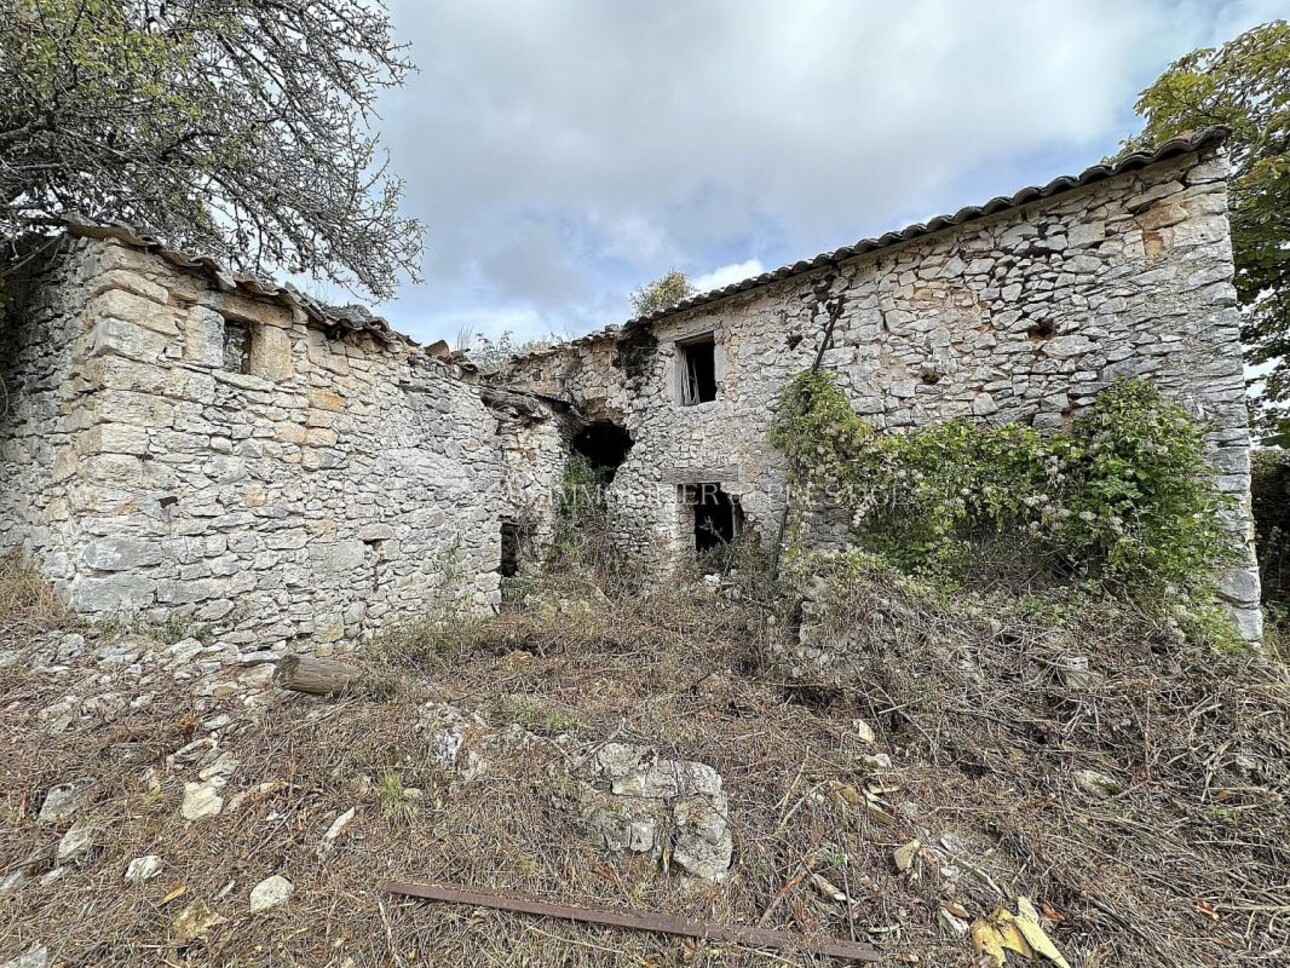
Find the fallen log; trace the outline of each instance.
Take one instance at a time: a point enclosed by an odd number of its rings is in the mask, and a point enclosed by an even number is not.
[[[879,961],[878,951],[866,943],[830,937],[815,938],[796,933],[749,926],[695,921],[688,918],[658,913],[577,906],[544,902],[528,896],[512,896],[454,885],[394,881],[384,884],[380,890],[386,893],[608,926],[652,933],[661,933],[748,946],[814,953],[864,962]]]
[[[362,692],[363,670],[355,666],[333,660],[295,654],[289,654],[278,660],[274,676],[275,683],[286,690],[317,696],[332,696]]]

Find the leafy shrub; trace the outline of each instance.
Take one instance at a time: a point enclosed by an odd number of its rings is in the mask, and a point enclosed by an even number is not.
[[[1019,553],[1031,556],[1047,577],[1132,600],[1158,614],[1169,600],[1184,600],[1195,615],[1212,599],[1212,570],[1231,554],[1231,541],[1218,513],[1230,500],[1216,490],[1205,454],[1203,429],[1180,407],[1167,401],[1151,383],[1140,379],[1116,381],[1067,429],[1044,435],[1018,423],[988,428],[960,418],[907,433],[880,436],[853,410],[829,373],[802,373],[783,390],[770,436],[787,458],[790,484],[798,495],[790,537],[800,546],[807,509],[821,505],[845,509],[857,544],[906,572],[950,585],[965,581],[979,547],[1005,536]]]
[[[636,567],[622,546],[621,534],[626,530],[621,519],[621,511],[607,501],[605,473],[581,455],[574,453],[567,458],[557,494],[552,537],[545,556],[544,571],[549,575],[562,575],[574,582],[589,578],[606,592],[617,592],[633,588],[640,582]]]
[[[1255,452],[1252,467],[1251,496],[1264,603],[1280,605],[1290,604],[1290,453],[1279,447],[1261,449]]]

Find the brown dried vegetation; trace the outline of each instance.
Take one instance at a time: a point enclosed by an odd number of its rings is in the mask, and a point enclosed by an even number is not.
[[[727,584],[723,594],[697,583],[624,599],[546,594],[493,618],[406,630],[370,647],[365,660],[399,686],[384,702],[275,695],[257,722],[233,699],[219,744],[242,760],[223,796],[281,780],[282,788],[196,824],[179,819],[183,784],[196,770],[167,766],[167,756],[203,731],[181,686],[110,722],[48,735],[35,712],[66,692],[56,675],[14,663],[0,669],[0,779],[6,811],[0,870],[49,871],[62,829],[36,821],[43,796],[52,785],[86,775],[97,780],[83,816],[100,831],[93,853],[48,887],[33,882],[0,902],[0,958],[42,939],[65,966],[620,965],[826,965],[827,960],[708,945],[380,896],[386,878],[442,880],[568,902],[654,910],[810,933],[870,937],[890,964],[977,965],[969,940],[938,929],[939,906],[958,903],[974,918],[1025,894],[1046,914],[1045,930],[1073,966],[1275,964],[1289,942],[1290,692],[1282,667],[1158,640],[1150,628],[1111,610],[1063,627],[999,602],[941,605],[889,579],[859,578],[833,594],[825,616],[841,660],[808,678],[786,674],[792,624],[763,584]],[[609,736],[715,766],[729,795],[737,855],[727,884],[694,884],[642,857],[611,857],[587,840],[567,802],[570,764]],[[539,738],[487,749],[488,770],[472,781],[436,764],[415,725],[422,702],[449,702],[467,715],[467,736],[519,723]],[[187,946],[173,943],[173,916],[199,898],[228,920]],[[297,888],[289,903],[257,917],[246,912],[249,888],[277,872]],[[152,853],[165,858],[161,876],[138,886],[121,879],[130,858]],[[1104,799],[1079,790],[1074,773],[1087,768],[1112,776],[1124,792]],[[354,805],[358,812],[328,857],[314,851],[334,817]],[[1057,671],[1070,654],[1088,657],[1094,678],[1072,686]],[[924,844],[906,872],[897,871],[892,851],[917,837]],[[855,899],[840,904],[811,887],[810,869]],[[852,722],[859,717],[878,734],[870,747]],[[880,751],[892,756],[890,771],[865,760]]]

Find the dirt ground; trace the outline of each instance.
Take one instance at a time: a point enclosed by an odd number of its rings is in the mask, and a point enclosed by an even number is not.
[[[362,656],[374,694],[325,700],[264,687],[268,671],[194,673],[168,658],[166,635],[80,630],[46,602],[0,619],[0,780],[4,809],[0,843],[0,963],[43,944],[51,966],[751,966],[836,964],[825,957],[598,928],[381,894],[387,879],[426,879],[581,904],[649,911],[873,942],[885,964],[993,965],[960,930],[1025,897],[1037,908],[1043,930],[1071,966],[1283,965],[1290,945],[1290,686],[1281,665],[1177,643],[1113,609],[1089,614],[1075,627],[989,602],[945,605],[876,578],[855,583],[819,606],[821,633],[833,643],[834,661],[822,664],[799,650],[791,612],[742,589],[703,583],[612,603],[599,595],[542,598],[490,618],[408,629],[372,644]],[[699,881],[650,856],[607,853],[569,804],[578,764],[608,739],[714,766],[725,783],[735,858],[724,882]],[[451,709],[473,760],[436,758],[425,718]],[[202,784],[202,771],[225,778],[218,815],[184,820],[185,784]],[[74,817],[40,820],[50,789],[82,780],[86,791]],[[250,914],[251,889],[272,874],[288,878],[295,892],[272,910]],[[148,854],[161,858],[158,876],[127,882],[127,864]],[[55,856],[74,822],[90,845],[65,862]],[[355,813],[327,850],[323,835],[351,808]],[[77,657],[59,656],[68,635],[86,637]]]

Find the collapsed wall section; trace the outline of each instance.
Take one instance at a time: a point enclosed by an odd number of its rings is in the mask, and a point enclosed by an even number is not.
[[[767,440],[768,426],[779,389],[816,360],[832,307],[838,316],[821,364],[836,375],[856,411],[885,433],[964,416],[990,424],[1019,420],[1044,429],[1065,424],[1117,376],[1146,376],[1210,427],[1208,438],[1219,487],[1240,501],[1229,522],[1245,548],[1243,563],[1222,576],[1222,592],[1246,637],[1257,640],[1262,625],[1249,510],[1250,449],[1227,210],[1227,161],[1212,147],[762,286],[603,337],[569,344],[517,361],[518,381],[581,406],[621,412],[635,444],[609,489],[629,526],[621,538],[645,555],[661,547],[659,569],[695,551],[693,494],[704,484],[730,496],[747,526],[772,540],[786,501],[782,459]]]
[[[113,242],[81,241],[34,284],[5,336],[21,346],[5,380],[17,387],[15,412],[3,426],[5,493],[0,519],[0,548],[25,547],[76,609],[98,615],[125,611],[212,628],[233,644],[300,638],[321,646],[359,636],[450,599],[482,607],[497,601],[502,463],[495,441],[497,423],[472,384],[406,342],[338,327],[328,332],[291,305],[247,296],[197,273],[176,268],[155,255]]]

